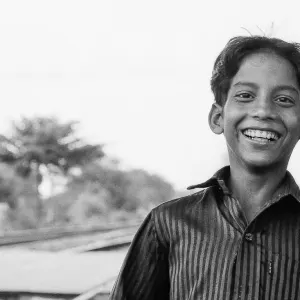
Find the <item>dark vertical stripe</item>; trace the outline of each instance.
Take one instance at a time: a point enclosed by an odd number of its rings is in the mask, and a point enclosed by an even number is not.
[[[234,278],[234,294],[236,295],[240,295],[241,291],[240,289],[241,285],[241,281],[243,277],[244,265],[243,266],[244,258],[245,249],[244,246],[244,242],[242,239],[240,247],[236,261],[236,270]]]
[[[192,273],[191,271],[193,263],[193,258],[192,254],[194,245],[194,239],[193,235],[195,235],[195,233],[192,229],[188,227],[188,224],[185,224],[185,226],[187,233],[187,237],[186,248],[187,258],[186,262],[187,264],[186,271],[187,287],[186,287],[188,292],[189,291],[191,290],[193,285],[192,282]],[[191,218],[194,219],[195,219],[194,213],[192,210],[191,214]]]
[[[247,271],[245,283],[244,285],[245,289],[245,299],[249,299],[247,300],[253,299],[252,292],[252,286],[255,285],[254,278],[257,268],[255,257],[255,253],[257,252],[255,240],[255,238],[253,238],[253,241],[247,244],[248,251],[247,260],[246,260],[248,272]]]
[[[244,231],[245,227],[244,221],[239,218],[241,214],[239,211],[240,207],[238,202],[236,199],[229,197],[227,197],[229,201],[228,200],[228,205],[229,211],[232,216],[233,219],[237,226],[240,230],[242,232]]]
[[[217,287],[214,287],[215,280],[214,282],[214,273],[216,269],[218,263],[217,258],[218,251],[220,243],[220,234],[219,229],[217,211],[217,207],[214,211],[213,218],[213,225],[211,221],[210,226],[214,229],[213,232],[214,239],[211,239],[210,246],[208,253],[209,256],[207,260],[208,264],[208,279],[207,277],[209,289],[206,290],[208,290],[208,294],[207,298],[209,299],[213,299],[212,296],[213,289]],[[216,248],[215,245],[219,245]]]
[[[178,245],[179,239],[179,220],[173,216],[172,217],[172,223],[173,239],[175,236],[174,245],[174,249],[172,249],[174,252],[174,258],[173,265],[175,265],[174,272],[174,289],[173,291],[174,299],[179,299],[181,283],[181,279],[180,281],[179,276],[180,269],[182,262],[182,260],[179,253],[179,249],[180,245]],[[176,212],[175,216],[177,215],[178,211],[178,206]]]
[[[142,292],[144,283],[147,278],[151,283],[153,282],[152,278],[154,271],[155,263],[151,262],[153,255],[153,259],[156,260],[156,252],[155,245],[153,239],[151,228],[149,228],[145,235],[141,237],[140,242],[139,240],[140,245],[145,245],[142,248],[143,251],[140,254],[139,260],[136,260],[134,256],[131,259],[131,266],[128,270],[128,277],[133,279],[130,281],[128,281],[128,286],[124,293],[128,293],[130,289],[130,293],[138,296]],[[140,276],[145,280],[142,280],[136,276],[134,276],[134,273],[140,274]],[[147,275],[143,272],[145,268],[148,270]],[[144,295],[146,299],[147,299],[147,295]],[[152,243],[148,241],[153,241]]]
[[[244,241],[243,244],[242,256],[241,261],[241,266],[240,264],[241,273],[240,271],[241,276],[239,276],[239,290],[240,290],[239,294],[241,295],[241,299],[246,299],[246,288],[247,284],[249,281],[249,276],[250,270],[252,267],[250,264],[250,258],[249,243],[248,241]]]
[[[270,273],[269,272],[269,263],[273,258],[271,254],[270,253],[271,251],[274,247],[273,230],[274,225],[273,223],[269,230],[268,234],[265,235],[264,243],[263,248],[263,254],[265,259],[262,263],[264,264],[265,270],[265,285],[262,290],[264,292],[265,296],[263,299],[269,300],[272,287],[272,277]]]
[[[284,271],[282,280],[282,287],[281,298],[283,299],[287,299],[289,290],[288,286],[290,285],[290,280],[288,280],[289,276],[289,274],[293,274],[291,272],[291,259],[289,259],[291,256],[291,237],[293,228],[291,228],[291,223],[289,220],[286,225],[282,224],[282,234],[286,236],[284,246],[285,250],[284,252],[287,258],[288,258],[285,263],[284,267]]]
[[[295,219],[293,219],[291,223],[290,236],[291,257],[290,255],[292,264],[291,269],[291,273],[292,275],[289,283],[290,285],[289,289],[288,299],[295,299],[295,288],[297,284],[296,279],[297,275],[297,265],[295,264],[296,260],[295,261],[293,260],[298,258],[296,258],[296,254],[297,252],[295,251],[296,245],[296,240],[294,239],[298,239],[298,238],[294,232],[294,229],[297,228],[297,223]],[[298,270],[299,273],[300,271],[300,270]]]
[[[265,235],[263,231],[262,234],[260,236],[260,247],[256,250],[258,250],[260,254],[260,258],[259,262],[260,266],[260,270],[259,277],[255,279],[259,282],[259,297],[261,298],[256,297],[259,299],[265,299],[265,295],[267,283],[267,273],[266,268],[267,270],[266,263],[266,254],[264,250],[265,248]]]
[[[197,243],[197,246],[201,246],[199,248],[197,247],[199,250],[197,257],[196,263],[194,267],[194,271],[196,268],[195,274],[198,275],[197,281],[199,286],[199,289],[203,294],[206,287],[205,285],[206,281],[206,272],[205,267],[206,255],[205,257],[207,247],[207,243],[209,238],[209,234],[206,233],[204,228],[202,243]],[[207,216],[206,215],[202,215],[203,221],[205,225]]]
[[[157,228],[157,235],[161,244],[164,248],[168,248],[168,241],[170,241],[170,232],[169,228],[171,227],[170,224],[170,219],[168,214],[158,213],[160,214],[154,215],[153,216],[154,227],[155,225]]]
[[[220,281],[219,274],[221,270],[219,266],[222,264],[222,260],[225,260],[224,255],[222,252],[222,246],[224,237],[224,230],[221,222],[221,216],[220,212],[216,208],[215,217],[215,224],[216,228],[215,233],[217,238],[216,241],[216,245],[218,245],[218,247],[214,247],[214,254],[212,258],[212,261],[210,277],[210,283],[209,283],[211,287],[209,295],[209,299],[215,299],[215,294],[217,289],[218,290],[219,289]]]
[[[182,273],[183,292],[182,296],[184,297],[184,291],[188,291],[189,289],[189,285],[188,276],[189,278],[188,272],[189,266],[189,262],[191,262],[191,259],[188,254],[189,246],[190,244],[188,228],[184,222],[185,220],[185,218],[183,218],[184,212],[184,211],[181,212],[182,216],[181,222],[182,228],[182,236],[183,246],[181,252],[180,252],[182,256],[182,270],[181,275]]]
[[[277,222],[274,226],[274,232],[272,238],[272,242],[273,246],[271,254],[271,259],[272,273],[270,274],[272,279],[271,280],[271,299],[276,299],[276,296],[278,292],[278,282],[279,276],[275,276],[280,272],[281,267],[280,264],[279,256],[278,255],[280,246],[280,242],[278,238],[279,229],[280,225],[280,222]]]
[[[188,281],[190,285],[189,288],[189,296],[191,295],[196,287],[196,280],[195,280],[197,276],[195,271],[193,270],[195,265],[199,263],[197,260],[198,256],[196,250],[197,248],[196,243],[197,245],[197,240],[201,240],[203,236],[199,230],[195,230],[194,228],[190,228],[189,231],[189,241],[190,239],[188,258],[189,256],[188,272],[189,276],[188,277]],[[192,220],[197,220],[198,214],[197,216],[198,211],[197,210],[192,212]]]
[[[298,268],[298,270],[296,278],[296,283],[294,288],[295,290],[294,298],[291,299],[297,300],[296,299],[298,300],[299,299],[300,285],[300,271]],[[300,268],[299,264],[299,260],[298,262],[298,267],[299,269]]]
[[[204,267],[205,263],[205,256],[204,256],[207,243],[208,240],[210,235],[209,234],[207,226],[207,220],[209,217],[209,215],[207,211],[203,209],[198,211],[199,216],[198,217],[200,221],[201,219],[201,228],[198,228],[198,226],[195,230],[196,234],[198,232],[197,236],[195,236],[195,251],[194,249],[195,257],[195,263],[193,267],[193,273],[195,276],[194,281],[195,287],[194,292],[200,293],[202,294],[205,288],[205,271]],[[200,233],[200,239],[196,238],[198,237]],[[198,221],[197,224],[198,225]]]
[[[203,291],[203,298],[208,300],[207,296],[207,292],[208,293],[211,287],[208,286],[207,282],[209,274],[210,268],[211,263],[212,265],[211,257],[213,253],[212,252],[214,246],[214,234],[215,226],[214,221],[215,215],[215,211],[214,208],[210,216],[207,213],[205,216],[205,221],[204,225],[205,229],[209,234],[207,234],[208,237],[204,246],[203,253],[203,268],[201,273],[202,277],[205,281],[205,287]]]
[[[258,232],[255,238],[255,248],[253,248],[253,254],[255,262],[254,265],[255,263],[253,278],[253,282],[251,294],[252,298],[250,299],[261,299],[260,294],[260,277],[262,264],[261,263],[262,257],[261,252],[261,248],[262,240],[261,231],[258,231]]]
[[[228,256],[226,251],[226,247],[228,247],[227,240],[228,242],[229,233],[228,235],[226,223],[223,219],[220,211],[218,211],[217,214],[220,233],[219,250],[217,254],[218,261],[214,271],[214,278],[216,282],[216,286],[213,290],[212,300],[213,299],[219,299],[218,295],[220,290],[223,290],[223,298],[224,296],[224,285],[223,281],[225,269],[225,264],[228,260]]]
[[[172,225],[172,213],[171,208],[169,212],[170,213],[161,212],[161,215],[165,216],[164,217],[164,219],[165,227],[168,228],[168,234],[169,246],[168,253],[169,265],[170,285],[170,298],[174,298],[175,300],[175,296],[174,294],[176,290],[175,285],[175,280],[170,280],[175,278],[175,271],[174,267],[175,263],[174,254],[174,245],[173,241],[175,234],[174,229]]]
[[[283,226],[283,222],[279,222],[279,230],[278,234],[279,244],[280,245],[278,254],[279,260],[279,265],[280,265],[279,269],[277,283],[278,281],[277,291],[276,295],[281,296],[280,298],[282,299],[283,289],[283,282],[285,279],[285,274],[288,260],[287,257],[287,253],[285,245],[287,245],[288,241],[288,235],[286,231],[285,230],[285,226]]]
[[[232,273],[232,269],[231,269],[234,258],[234,254],[236,253],[238,236],[237,237],[233,227],[227,222],[224,222],[226,230],[227,235],[228,237],[226,241],[226,245],[224,251],[224,255],[228,256],[227,257],[227,258],[224,262],[224,266],[222,270],[221,288],[218,292],[217,299],[221,299],[225,298],[224,296],[226,295],[226,299],[230,300],[230,292]]]
[[[189,244],[188,255],[189,259],[188,260],[188,276],[187,280],[189,284],[188,291],[190,291],[189,296],[192,294],[197,285],[196,280],[198,277],[195,271],[193,270],[195,265],[198,263],[197,260],[198,256],[196,252],[197,250],[197,245],[196,247],[197,241],[198,241],[202,239],[203,235],[199,229],[197,228],[189,228],[188,233],[188,246]],[[198,210],[191,210],[191,218],[194,222],[198,223],[199,214]]]

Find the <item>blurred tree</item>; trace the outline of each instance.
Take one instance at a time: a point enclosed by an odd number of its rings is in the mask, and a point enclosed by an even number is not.
[[[15,166],[17,171],[22,177],[26,178],[31,175],[34,175],[36,179],[37,190],[43,179],[43,175],[41,171],[41,167],[45,167],[51,172],[61,172],[66,175],[70,169],[74,167],[83,165],[96,159],[101,159],[104,155],[101,145],[92,145],[84,143],[82,139],[78,138],[75,128],[76,122],[61,123],[55,118],[38,117],[30,119],[28,118],[23,118],[18,122],[12,122],[12,134],[9,136],[0,135],[0,161]]]
[[[127,200],[126,195],[126,190],[130,182],[126,172],[122,171],[117,168],[113,168],[105,167],[100,164],[96,163],[92,163],[83,167],[81,174],[77,176],[73,176],[70,181],[68,188],[72,190],[85,190],[87,185],[92,193],[96,193],[100,190],[105,190],[110,196],[110,201],[109,205],[115,209],[119,209],[123,207]]]
[[[0,163],[0,201],[2,209],[1,212],[1,231],[6,230],[30,228],[36,228],[40,222],[43,213],[42,206],[36,193],[35,182],[34,184],[35,179],[31,177],[25,179],[19,176],[13,166],[8,165],[4,163]]]
[[[19,197],[23,190],[24,180],[17,175],[13,167],[10,166],[3,163],[0,163],[0,203],[5,203],[11,208],[15,208],[17,204],[18,197]]]
[[[46,205],[46,210],[48,214],[47,221],[49,225],[58,224],[86,224],[86,222],[99,223],[99,222],[126,219],[130,219],[144,216],[151,208],[160,203],[169,200],[173,198],[175,193],[172,185],[157,175],[152,175],[143,170],[136,170],[126,171],[119,169],[117,165],[111,164],[104,165],[101,163],[91,163],[81,168],[81,172],[71,175],[69,182],[65,191],[48,199]]]
[[[87,165],[83,168],[81,174],[73,177],[69,184],[68,188],[73,191],[78,190],[82,191],[89,187],[89,191],[93,193],[105,195],[105,197],[98,197],[100,202],[105,198],[105,205],[115,210],[121,209],[129,211],[134,211],[142,207],[148,209],[158,204],[171,199],[175,194],[173,186],[158,175],[154,175],[150,174],[144,170],[137,169],[128,171],[123,171],[119,169],[104,167],[100,164],[95,163]]]
[[[76,122],[61,123],[55,118],[38,118],[24,118],[17,122],[12,123],[12,130],[10,135],[0,135],[0,202],[8,203],[9,207],[7,215],[8,227],[12,229],[37,228],[42,226],[70,224],[81,224],[87,221],[99,222],[113,218],[131,218],[139,213],[143,214],[155,205],[170,199],[174,196],[173,186],[159,176],[150,174],[143,170],[124,171],[119,168],[117,161],[108,160],[102,149],[103,145],[93,145],[87,144],[79,138],[75,129]],[[60,194],[50,197],[45,201],[41,201],[39,190],[44,179],[49,173],[63,175],[69,181]]]
[[[128,183],[126,190],[126,196],[127,200],[124,204],[124,209],[129,210],[134,209],[138,207],[142,207],[148,209],[150,209],[159,204],[168,200],[171,200],[175,195],[175,191],[172,185],[161,177],[155,174],[150,174],[144,170],[138,169],[128,171],[126,175]]]

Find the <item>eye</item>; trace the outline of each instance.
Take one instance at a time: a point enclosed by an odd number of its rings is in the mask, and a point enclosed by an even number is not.
[[[239,101],[248,101],[253,99],[254,97],[253,95],[247,92],[239,92],[241,93],[237,93],[235,96],[235,98]]]
[[[275,101],[279,104],[283,106],[290,106],[294,105],[294,100],[289,97],[284,96],[280,96],[275,99]]]

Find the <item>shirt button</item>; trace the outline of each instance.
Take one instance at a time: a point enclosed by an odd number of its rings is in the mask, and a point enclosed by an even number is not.
[[[253,240],[253,235],[251,233],[247,233],[245,236],[246,240],[251,241]]]

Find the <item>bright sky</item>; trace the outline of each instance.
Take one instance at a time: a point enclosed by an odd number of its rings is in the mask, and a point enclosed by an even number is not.
[[[297,1],[210,1],[188,1],[162,0],[142,1],[122,0],[116,1],[36,0],[2,1],[0,5],[0,95],[2,106],[0,113],[0,133],[7,129],[10,120],[15,120],[21,116],[46,115],[58,116],[61,121],[78,120],[81,124],[81,133],[90,142],[105,143],[107,153],[116,157],[129,167],[140,167],[159,174],[180,188],[205,180],[224,164],[225,143],[223,136],[215,136],[210,130],[207,123],[207,115],[213,100],[209,84],[213,62],[229,38],[235,35],[249,35],[243,27],[253,34],[261,34],[260,29],[269,35],[300,42],[300,21]],[[299,159],[299,145],[293,156],[290,169],[300,180]]]

